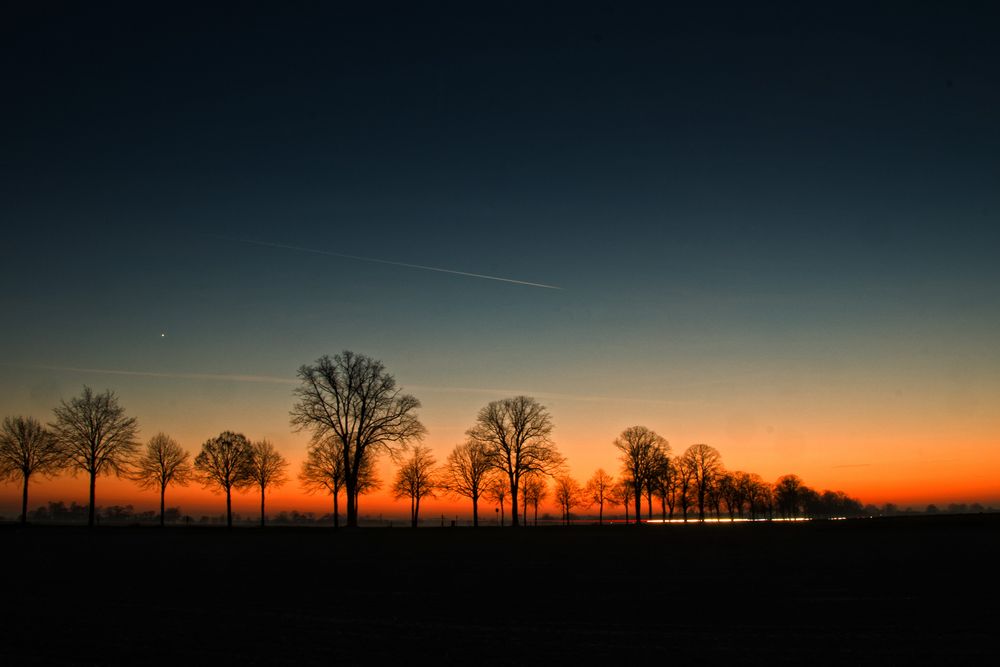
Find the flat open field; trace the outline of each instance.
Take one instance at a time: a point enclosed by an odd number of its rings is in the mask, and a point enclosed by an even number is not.
[[[468,664],[528,662],[558,664],[570,660],[613,664],[642,655],[669,662],[902,664],[920,662],[979,663],[994,661],[997,652],[1000,544],[1000,514],[781,524],[496,529],[451,528],[334,530],[313,528],[221,529],[1,527],[4,561],[2,664],[135,664],[188,662],[194,664],[358,664],[400,659]]]

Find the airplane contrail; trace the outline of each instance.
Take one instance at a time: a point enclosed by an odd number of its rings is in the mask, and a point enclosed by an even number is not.
[[[219,238],[255,245],[310,253],[361,261],[424,270],[509,283],[533,287],[555,290],[562,290],[562,287],[551,285],[514,279],[416,264],[348,254],[277,243],[258,241],[247,239],[224,237]]]

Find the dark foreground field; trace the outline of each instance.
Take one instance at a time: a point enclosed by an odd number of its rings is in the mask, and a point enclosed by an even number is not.
[[[4,591],[0,664],[190,663],[195,664],[359,664],[401,659],[416,664],[432,659],[447,664],[601,662],[615,664],[642,655],[662,662],[899,664],[992,662],[998,653],[998,555],[1000,551],[1000,515],[783,524],[512,529],[368,529],[334,532],[328,529],[198,529],[2,527]]]

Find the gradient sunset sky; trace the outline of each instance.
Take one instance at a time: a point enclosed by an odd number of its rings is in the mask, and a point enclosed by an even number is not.
[[[598,467],[618,472],[612,439],[628,425],[645,424],[668,439],[675,454],[701,441],[719,449],[728,468],[760,473],[767,481],[794,472],[814,488],[843,490],[867,503],[1000,502],[1000,16],[989,3],[721,4],[705,8],[578,2],[405,6],[208,9],[193,5],[19,3],[0,19],[4,96],[0,127],[0,281],[0,416],[27,414],[48,421],[55,405],[89,387],[113,390],[140,425],[143,440],[164,430],[194,453],[222,429],[272,440],[298,470],[307,439],[287,422],[297,367],[347,348],[382,360],[404,388],[421,400],[427,443],[442,461],[487,401],[523,392],[541,400],[554,415],[556,441],[581,482]],[[31,507],[56,499],[86,501],[86,479],[64,477],[33,485]],[[97,504],[129,503],[151,510],[158,499],[126,482],[100,481]],[[222,501],[195,486],[167,496],[187,513],[220,512]],[[275,495],[270,508],[327,511],[328,499],[302,495],[294,481]],[[361,502],[361,513],[408,511],[383,494]],[[0,488],[0,514],[17,513],[18,485]],[[466,511],[464,503],[431,501],[426,513]],[[251,515],[257,502],[246,494],[236,508]]]

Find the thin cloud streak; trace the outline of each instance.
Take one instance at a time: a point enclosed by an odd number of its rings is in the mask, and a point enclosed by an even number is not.
[[[4,366],[45,370],[109,375],[171,379],[203,380],[254,383],[294,385],[299,382],[294,379],[271,376],[240,374],[213,374],[142,371],[59,366],[38,365],[3,364]]]
[[[296,251],[348,259],[358,261],[416,269],[469,277],[503,282],[520,285],[560,291],[564,288],[557,286],[482,274],[461,271],[429,266],[347,254],[276,243],[226,237],[217,237],[227,240],[265,247],[269,247]]]
[[[298,379],[277,376],[240,374],[167,372],[46,365],[2,363],[1,366],[20,368],[89,374],[170,379],[288,385],[299,385]],[[466,393],[501,396],[528,395],[543,399],[588,402],[612,402],[660,405],[703,403],[700,401],[684,401],[664,399],[649,399],[629,397],[619,397],[549,392],[536,392],[512,389],[418,385],[406,385],[405,390],[461,394]]]

